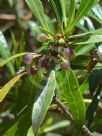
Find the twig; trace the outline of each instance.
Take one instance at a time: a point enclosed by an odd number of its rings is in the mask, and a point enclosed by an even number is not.
[[[93,135],[88,128],[84,125],[82,127],[82,132],[83,136],[93,136]]]
[[[72,123],[74,121],[72,115],[67,109],[63,103],[57,98],[56,99],[56,94],[53,99],[53,102],[59,106],[66,115],[69,121],[70,120]],[[84,125],[83,125],[81,130],[83,135],[84,136],[93,136],[93,135],[88,128]]]
[[[13,14],[0,14],[0,20],[16,20],[16,16]]]
[[[54,104],[55,102],[62,110],[66,115],[68,119],[68,120],[73,121],[72,115],[71,114],[63,104],[60,100],[54,97],[53,102],[54,100]]]
[[[17,19],[16,15],[12,14],[0,14],[0,20],[2,20],[15,21]],[[28,11],[26,11],[26,12],[22,17],[21,19],[26,20],[24,21],[31,19],[32,17],[32,12]]]

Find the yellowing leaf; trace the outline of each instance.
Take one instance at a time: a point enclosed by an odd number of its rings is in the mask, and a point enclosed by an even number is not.
[[[26,72],[23,73],[16,76],[12,79],[6,84],[1,88],[3,89],[0,89],[0,101],[1,103],[9,91],[13,86],[22,76],[26,74]]]

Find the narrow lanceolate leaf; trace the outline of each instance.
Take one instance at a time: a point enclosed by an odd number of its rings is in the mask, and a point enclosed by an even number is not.
[[[62,8],[63,19],[65,27],[67,26],[67,22],[66,9],[66,0],[60,0],[61,10]]]
[[[100,29],[95,29],[95,30],[84,33],[80,34],[74,35],[69,36],[69,38],[78,38],[83,37],[89,35],[102,35],[102,28],[98,28]]]
[[[76,43],[76,45],[79,44],[77,45],[81,44],[79,45],[87,44],[91,44],[95,43],[93,44],[102,42],[102,35],[92,35],[88,40],[84,42]]]
[[[28,54],[32,54],[33,58],[39,57],[40,55],[35,53],[25,52],[21,53],[20,53],[12,56],[1,62],[0,63],[0,67],[6,64],[10,61],[16,59],[18,57],[20,57]]]
[[[75,13],[75,0],[71,0],[70,5],[69,15],[68,19],[67,28],[66,28],[67,30],[70,26],[73,20]]]
[[[22,76],[26,74],[26,72],[23,73],[16,76],[12,79],[6,84],[1,88],[3,89],[0,89],[0,102],[2,102],[5,97],[10,90],[14,85]]]
[[[91,8],[96,0],[81,0],[79,8],[74,18],[73,17],[73,21],[71,25],[70,24],[70,29],[69,26],[66,30],[66,34],[68,34],[73,28],[76,24],[82,17],[86,15],[86,14]]]
[[[33,13],[34,15],[38,20],[41,24],[41,25],[47,29],[48,29],[48,25],[46,19],[46,15],[45,17],[44,10],[42,4],[40,0],[26,0],[26,2]]]
[[[61,21],[59,13],[55,2],[53,1],[55,0],[49,0],[50,3],[52,8],[53,8],[54,13],[56,17],[56,19],[60,25],[61,23]]]
[[[5,59],[6,59],[11,56],[9,49],[9,48],[6,41],[4,36],[2,32],[0,30],[0,54],[4,60]],[[12,75],[14,75],[15,72],[14,69],[12,62],[9,62],[7,65]]]
[[[34,104],[32,115],[32,120],[34,135],[36,136],[37,134],[38,129],[42,122],[51,103],[53,97],[56,84],[55,76],[55,72],[53,71],[52,71],[49,76],[48,80],[41,94],[37,100]]]
[[[67,103],[68,108],[72,114],[74,120],[77,124],[82,125],[83,125],[83,124],[85,120],[85,106],[84,104],[82,95],[79,89],[79,86],[76,78],[72,70],[70,69],[66,70],[68,71],[64,70],[66,71],[62,71],[59,73],[59,77],[57,79],[59,87],[62,92],[62,93],[64,96]]]

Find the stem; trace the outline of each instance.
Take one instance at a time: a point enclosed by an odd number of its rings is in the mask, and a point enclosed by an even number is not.
[[[66,115],[68,119],[69,120],[73,122],[73,119],[71,114],[63,104],[59,99],[55,98],[54,99],[54,103],[56,103],[62,110]]]
[[[93,136],[93,135],[88,128],[84,125],[83,125],[81,130],[83,135],[84,136]]]
[[[67,109],[63,103],[57,98],[56,99],[56,94],[53,99],[53,102],[59,106],[66,115],[69,121],[70,120],[72,123],[74,121],[72,115]],[[93,135],[88,128],[84,125],[83,125],[81,129],[81,131],[83,135],[84,136],[93,136]]]

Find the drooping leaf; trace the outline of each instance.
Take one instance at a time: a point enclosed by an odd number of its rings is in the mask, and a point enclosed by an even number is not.
[[[16,76],[12,79],[6,84],[1,88],[3,89],[0,89],[0,102],[2,102],[5,97],[10,90],[14,85],[22,76],[26,74],[26,72],[23,73]]]
[[[36,136],[38,129],[42,122],[51,103],[53,97],[56,84],[55,76],[55,72],[53,71],[51,71],[51,72],[48,79],[47,83],[38,99],[37,100],[34,104],[32,115],[32,122],[34,134]]]
[[[9,49],[9,48],[6,41],[4,36],[2,32],[0,30],[0,54],[4,60],[5,59],[6,59],[11,56]],[[14,68],[12,62],[9,62],[7,65],[9,69],[10,70],[12,75],[16,74],[15,73]]]
[[[68,69],[66,72],[66,70],[59,72],[59,75],[57,79],[59,87],[61,91],[64,96],[67,103],[68,108],[72,114],[72,115],[74,119],[77,124],[82,125],[84,123],[85,119],[85,106],[84,104],[82,95],[79,89],[78,81],[77,80],[75,76],[75,75],[71,69]]]

